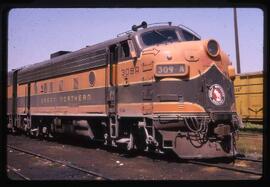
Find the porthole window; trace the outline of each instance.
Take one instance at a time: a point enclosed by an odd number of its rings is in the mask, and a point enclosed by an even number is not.
[[[89,75],[89,81],[90,87],[93,87],[95,84],[95,73],[94,72],[90,72]]]

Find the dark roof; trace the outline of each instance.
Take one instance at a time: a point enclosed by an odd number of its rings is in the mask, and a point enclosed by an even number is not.
[[[36,81],[41,80],[52,77],[60,76],[66,74],[77,72],[92,68],[106,65],[107,60],[106,47],[113,44],[128,38],[128,36],[124,36],[114,39],[110,40],[94,45],[83,48],[77,51],[71,52],[42,62],[27,66],[21,69],[18,74],[18,83],[23,83]]]
[[[155,29],[170,28],[179,28],[175,26],[169,26],[156,26],[143,29],[123,35],[123,36],[119,37],[96,44],[91,46],[88,46],[79,50],[58,56],[51,59],[23,67],[21,69],[18,73],[18,83],[23,83],[36,81],[41,80],[48,78],[76,72],[92,68],[106,65],[107,61],[106,51],[106,47],[127,39],[135,35]]]

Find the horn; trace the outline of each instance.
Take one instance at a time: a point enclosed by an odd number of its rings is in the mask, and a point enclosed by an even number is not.
[[[133,25],[132,28],[133,31],[137,31],[139,27],[140,29],[142,27],[143,28],[147,28],[147,24],[144,20],[141,24],[142,25],[135,26],[137,25]]]

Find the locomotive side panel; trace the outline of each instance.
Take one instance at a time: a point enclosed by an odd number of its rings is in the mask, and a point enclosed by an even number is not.
[[[8,129],[12,129],[13,125],[14,117],[13,112],[14,114],[13,107],[13,102],[14,104],[13,96],[14,92],[13,94],[13,72],[9,72],[8,74],[7,81],[8,79],[7,86],[7,110],[8,126],[7,124]]]
[[[28,111],[27,110],[27,103],[28,89],[28,85],[26,84],[18,84],[17,87],[17,114],[20,115],[26,115]]]
[[[141,80],[141,74],[140,59],[135,62],[132,58],[131,60],[122,61],[117,64],[117,85],[118,93],[117,91],[118,99],[117,103],[118,107],[118,115],[122,117],[131,117],[142,116],[141,104],[142,102],[142,96],[141,90],[137,85]]]
[[[75,73],[70,75],[40,81],[31,83],[32,92],[31,101],[31,114],[34,115],[46,115],[46,114],[50,115],[54,114],[55,116],[60,115],[64,115],[69,116],[75,115],[98,114],[106,114],[106,91],[105,87],[106,81],[105,82],[106,68],[99,68],[88,71],[79,73]]]
[[[7,91],[6,89],[7,93],[7,115],[10,115],[12,112],[12,105],[13,89],[13,72],[9,72],[7,78]]]
[[[11,115],[12,113],[12,101],[13,89],[13,85],[8,85],[7,92],[7,115]]]

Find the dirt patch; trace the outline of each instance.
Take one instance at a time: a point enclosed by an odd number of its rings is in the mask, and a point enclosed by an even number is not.
[[[202,169],[202,171],[209,172],[209,173],[214,172],[215,172],[219,169],[215,167],[206,167]]]
[[[236,163],[235,162],[234,166],[245,167],[247,167],[248,166],[246,162],[242,161],[240,161]]]

